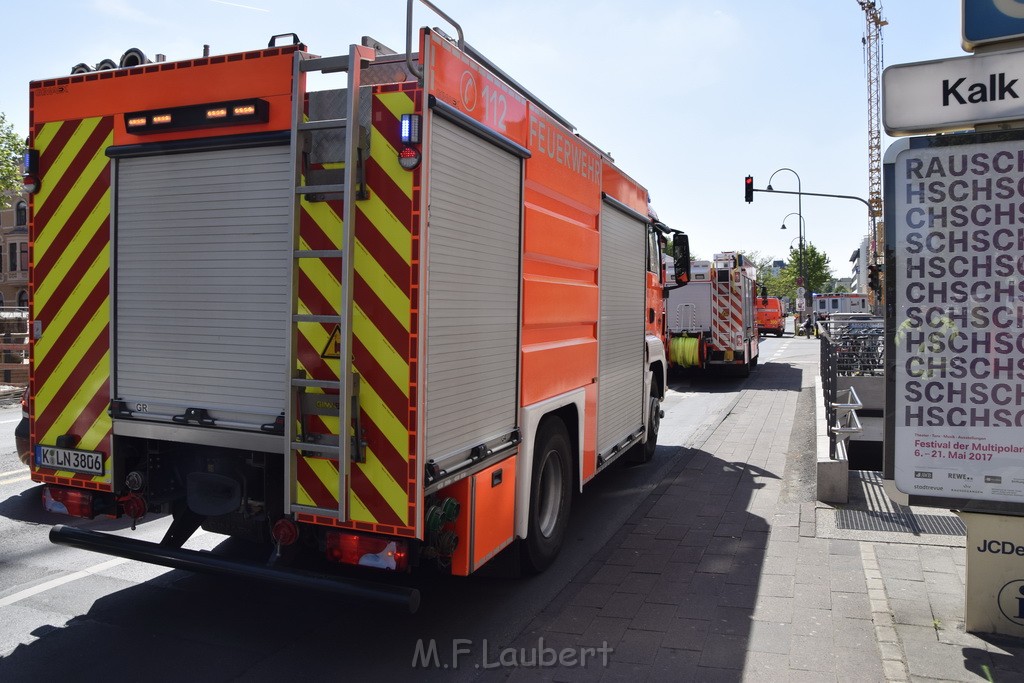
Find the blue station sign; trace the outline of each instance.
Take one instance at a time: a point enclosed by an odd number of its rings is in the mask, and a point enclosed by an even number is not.
[[[974,51],[976,47],[987,44],[1024,39],[1024,0],[962,0],[962,18],[963,22],[962,45],[966,51]]]

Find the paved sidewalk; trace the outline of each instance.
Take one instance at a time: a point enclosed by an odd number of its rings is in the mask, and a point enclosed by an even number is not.
[[[978,638],[963,631],[964,538],[955,527],[959,520],[943,511],[900,508],[887,500],[876,473],[851,473],[851,501],[841,509],[814,501],[814,364],[764,363],[746,384],[735,406],[702,445],[680,452],[679,461],[615,537],[518,639],[512,646],[564,648],[613,647],[606,666],[593,661],[585,668],[520,669],[491,675],[515,680],[790,681],[1024,680],[1024,644],[1017,639]]]

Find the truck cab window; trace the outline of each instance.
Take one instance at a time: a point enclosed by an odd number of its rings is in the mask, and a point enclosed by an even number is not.
[[[647,270],[652,273],[661,275],[661,264],[662,256],[657,233],[652,230],[648,232],[647,263]]]

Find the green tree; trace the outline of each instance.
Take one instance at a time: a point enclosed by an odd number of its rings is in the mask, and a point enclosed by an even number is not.
[[[806,266],[807,279],[804,286],[808,293],[823,292],[827,284],[831,281],[832,277],[828,256],[814,247],[812,243],[806,242],[804,252],[804,258]],[[800,254],[798,247],[791,246],[786,267],[780,272],[774,283],[774,288],[769,287],[769,293],[776,296],[784,296],[796,300],[797,280],[799,276]]]
[[[22,174],[21,167],[22,157],[25,148],[24,139],[16,134],[12,124],[8,123],[4,114],[0,111],[0,208],[10,208],[12,196],[22,190]]]
[[[754,265],[756,271],[757,295],[760,296],[762,289],[766,290],[767,296],[779,296],[778,292],[777,277],[773,272],[772,264],[776,259],[771,256],[762,255],[758,250],[746,252],[741,252],[748,263]]]
[[[670,235],[666,237],[666,244],[663,253],[672,256],[674,253],[673,241],[673,237]],[[691,252],[690,257],[690,261],[701,260],[701,258],[695,254],[692,250],[692,243],[690,246]]]
[[[825,286],[823,293],[848,293],[849,291],[847,286],[836,279],[831,279]]]
[[[774,257],[762,255],[759,251],[741,251],[745,261],[755,266],[757,274],[757,279],[759,283],[767,276],[771,276],[771,268]]]

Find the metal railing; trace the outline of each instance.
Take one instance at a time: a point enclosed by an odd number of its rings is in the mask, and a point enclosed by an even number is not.
[[[829,337],[831,352],[835,357],[835,369],[838,376],[847,376],[884,375],[884,321],[880,318],[859,315],[846,317],[838,316],[819,322],[822,332]]]
[[[863,405],[860,401],[854,387],[835,391],[835,399],[828,407],[831,412],[832,418],[829,422],[829,431],[830,437],[836,445],[849,439],[851,435],[862,433],[862,427],[856,411],[862,409]]]
[[[845,442],[854,434],[861,433],[862,427],[856,411],[864,408],[853,387],[839,389],[839,377],[882,373],[882,333],[881,320],[876,329],[876,321],[843,321],[831,320],[819,323],[820,353],[820,368],[829,438],[829,458],[835,459],[845,453]],[[870,327],[863,327],[861,323],[870,323]]]

